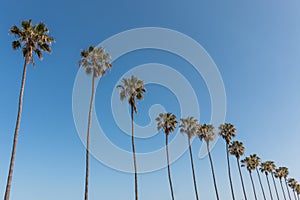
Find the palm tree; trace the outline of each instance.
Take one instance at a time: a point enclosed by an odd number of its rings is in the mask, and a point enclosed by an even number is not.
[[[252,170],[256,170],[254,169],[256,168],[254,164],[251,156],[253,155],[250,155],[250,157],[245,157],[242,161],[241,159],[242,164],[243,162],[242,167],[246,167],[249,173],[251,181],[254,194],[255,199],[257,200],[257,196],[256,193],[253,179],[252,174]]]
[[[297,184],[295,188],[295,190],[297,194],[298,200],[299,200],[300,190],[300,184]]]
[[[15,36],[16,40],[12,42],[12,46],[13,50],[22,49],[24,60],[23,72],[20,91],[19,96],[18,111],[15,129],[13,143],[12,151],[7,181],[5,193],[4,200],[8,200],[10,197],[10,193],[15,160],[16,152],[21,119],[22,110],[23,102],[23,97],[26,77],[27,67],[29,64],[33,64],[34,67],[35,65],[33,52],[34,52],[41,61],[43,58],[43,51],[46,52],[51,53],[51,49],[50,46],[53,41],[54,43],[54,38],[48,35],[49,31],[45,24],[43,22],[37,23],[39,24],[32,25],[32,20],[24,20],[21,24],[21,28],[15,25],[10,28],[9,33]]]
[[[116,87],[121,89],[120,94],[120,98],[122,101],[128,98],[128,102],[131,107],[131,116],[132,136],[132,148],[134,164],[135,178],[135,199],[138,200],[138,182],[137,171],[136,156],[135,152],[134,135],[134,113],[137,113],[136,102],[138,100],[143,100],[143,93],[147,92],[146,91],[144,87],[144,82],[136,77],[135,76],[131,76],[131,78],[123,78],[122,80],[122,84],[124,85],[119,85]]]
[[[216,181],[213,165],[212,159],[209,146],[209,142],[214,140],[215,136],[214,129],[213,125],[212,125],[202,124],[204,125],[199,125],[198,133],[197,133],[199,138],[202,142],[203,139],[206,143],[208,153],[211,167],[211,169],[213,177],[215,191],[217,200],[219,200],[219,198]]]
[[[219,135],[225,140],[226,144],[226,151],[227,159],[228,173],[230,184],[231,189],[232,199],[235,200],[234,192],[233,187],[231,176],[230,164],[229,157],[229,145],[232,139],[232,138],[236,136],[236,129],[233,124],[228,123],[224,123],[226,124],[221,124],[219,127]]]
[[[171,178],[170,165],[169,161],[168,142],[168,138],[171,132],[174,132],[178,123],[174,114],[170,113],[160,113],[158,117],[156,118],[157,124],[157,128],[159,132],[162,128],[166,136],[166,151],[167,159],[168,171],[168,175],[170,187],[171,192],[172,200],[174,200],[174,196],[172,184]]]
[[[190,157],[191,164],[193,177],[195,194],[197,200],[199,199],[198,194],[197,186],[196,181],[195,173],[194,168],[193,157],[192,153],[191,144],[190,142],[191,138],[195,136],[198,130],[198,120],[193,117],[186,117],[188,118],[183,118],[181,119],[181,123],[179,127],[180,127],[180,132],[183,133],[187,134],[188,138],[188,142]]]
[[[240,157],[244,155],[245,149],[245,147],[244,147],[242,142],[236,141],[232,141],[234,142],[231,142],[229,146],[229,150],[230,154],[234,155],[237,159],[237,161],[240,177],[242,185],[244,197],[245,197],[245,200],[247,200],[247,198],[244,185],[243,179],[240,167]]]
[[[264,199],[265,200],[266,200],[266,198],[263,186],[261,180],[260,174],[258,170],[258,168],[259,164],[260,166],[261,160],[256,154],[252,154],[251,156],[250,154],[250,157],[252,161],[252,165],[254,166],[258,176],[260,185]]]
[[[273,161],[268,161],[267,163],[268,165],[267,169],[268,171],[271,175],[273,182],[277,198],[279,200],[279,196],[277,188],[274,177],[274,171],[276,167]]]
[[[296,187],[298,183],[297,182],[294,178],[290,178],[288,179],[288,183],[289,187],[293,190],[295,200],[297,200],[297,198],[295,192]]]
[[[289,174],[288,167],[287,169],[286,167],[285,172],[284,176],[283,176],[286,187],[288,194],[290,200],[291,200],[291,197],[290,192],[288,186],[288,182],[287,178]]]
[[[88,198],[88,194],[89,162],[90,139],[90,131],[92,116],[92,111],[94,99],[95,87],[95,82],[96,78],[99,78],[105,75],[107,69],[111,69],[111,65],[109,61],[111,58],[110,54],[105,53],[105,49],[102,47],[96,48],[92,46],[90,46],[88,50],[83,50],[81,53],[81,58],[79,62],[79,66],[80,66],[85,69],[85,70],[88,75],[92,73],[92,88],[89,109],[88,119],[86,148],[86,165],[85,186],[85,194],[84,199],[87,200]]]
[[[286,200],[286,197],[282,183],[282,178],[287,176],[287,168],[285,167],[280,167],[277,169],[275,169],[275,177],[278,178],[279,178],[282,191],[284,198]]]
[[[271,200],[273,200],[272,192],[271,189],[268,177],[268,174],[272,172],[273,171],[275,167],[273,167],[273,162],[271,161],[265,161],[267,162],[262,162],[260,166],[260,171],[263,173],[265,173],[267,181],[270,194]]]

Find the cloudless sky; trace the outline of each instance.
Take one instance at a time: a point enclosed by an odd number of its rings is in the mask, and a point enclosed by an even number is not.
[[[223,79],[226,91],[227,101],[226,121],[234,124],[237,128],[237,140],[241,140],[246,148],[246,155],[256,153],[264,160],[274,160],[277,166],[288,166],[290,175],[300,181],[298,150],[300,138],[300,81],[299,77],[300,49],[300,2],[296,0],[278,1],[233,1],[160,1],[156,0],[148,1],[98,1],[94,0],[78,1],[42,1],[32,0],[22,1],[12,0],[1,3],[0,48],[1,62],[0,75],[0,196],[4,194],[16,117],[23,62],[22,54],[11,49],[12,36],[7,33],[13,24],[19,25],[23,19],[32,19],[34,23],[45,22],[56,42],[52,46],[53,53],[49,55],[45,54],[42,62],[36,60],[36,67],[29,66],[25,90],[22,119],[11,196],[11,200],[49,200],[82,199],[84,189],[85,149],[78,135],[74,124],[72,112],[72,94],[74,81],[78,70],[77,62],[80,58],[80,51],[91,45],[96,45],[114,34],[134,28],[149,27],[160,27],[172,29],[184,33],[202,45],[216,63]],[[195,75],[191,65],[178,56],[162,51],[149,49],[129,53],[121,57],[113,63],[113,69],[101,81],[97,89],[95,104],[98,118],[103,124],[104,129],[113,134],[106,135],[113,143],[125,150],[131,151],[130,137],[122,132],[115,123],[110,108],[110,97],[117,80],[132,67],[147,63],[161,63],[172,67],[184,75],[191,83],[199,99],[201,110],[201,122],[208,123],[211,111],[209,93],[201,76]],[[133,175],[111,169],[95,159],[91,157],[90,184],[90,199],[133,199],[134,186]],[[138,103],[137,124],[144,125],[149,123],[148,109],[154,104],[161,104],[168,110],[180,115],[179,105],[175,95],[167,89],[152,84],[147,86],[148,92],[144,101]],[[153,172],[139,175],[139,190],[141,199],[149,200],[156,199],[162,200],[170,199],[166,168]],[[171,165],[175,194],[178,200],[194,199],[193,185],[188,151],[183,156]],[[192,145],[194,156],[200,199],[215,199],[208,158],[198,159],[198,154],[201,143],[197,138]],[[212,152],[221,200],[231,199],[227,172],[224,141],[219,140]],[[152,151],[164,145],[164,135],[160,133],[148,139],[137,139],[137,152]],[[233,178],[237,199],[243,199],[235,159],[231,158]],[[243,169],[249,199],[253,199],[248,173]],[[257,186],[258,195],[262,194]],[[182,140],[188,139],[182,135]],[[265,176],[263,182],[266,188]]]

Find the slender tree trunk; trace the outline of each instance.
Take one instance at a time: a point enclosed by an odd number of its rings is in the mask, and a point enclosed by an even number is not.
[[[5,193],[4,200],[9,200],[10,198],[10,193],[11,189],[12,179],[14,168],[16,152],[17,145],[19,132],[21,119],[22,109],[23,99],[25,84],[27,68],[27,60],[25,57],[25,59],[22,78],[20,91],[19,95],[19,99],[18,110],[17,118],[14,135],[12,151],[10,163],[8,176],[7,180],[6,189]]]
[[[85,184],[85,195],[84,199],[87,200],[88,200],[88,195],[89,177],[89,159],[90,141],[90,132],[92,116],[92,111],[94,99],[95,80],[95,78],[94,73],[91,75],[93,76],[92,81],[92,91],[91,95],[89,111],[88,120],[87,134],[86,149],[86,167]]]
[[[282,183],[282,179],[280,177],[280,183],[282,191],[284,198],[284,200],[286,200],[286,197],[284,189]]]
[[[259,179],[261,189],[263,194],[264,200],[266,200],[266,198],[263,186],[262,184],[260,175],[258,170],[256,167],[256,171]]]
[[[242,175],[241,171],[240,166],[239,158],[237,158],[237,161],[239,172],[242,185],[244,197],[245,197],[245,200],[247,200],[246,192],[245,189]]]
[[[168,172],[168,176],[170,188],[171,192],[172,200],[174,200],[174,196],[172,182],[171,178],[170,165],[169,157],[168,146],[168,134],[166,134],[166,152],[167,158]]]
[[[211,168],[212,173],[213,177],[215,191],[217,200],[219,200],[219,197],[217,187],[215,175],[213,165],[212,159],[209,147],[209,143],[207,143],[207,149],[209,157]]]
[[[280,200],[279,197],[278,191],[277,188],[274,177],[273,173],[271,173],[271,174],[273,181],[274,186],[276,193],[277,199]]]
[[[257,200],[257,197],[254,183],[251,171],[249,171],[249,173],[251,181],[254,194],[255,200]]]
[[[235,198],[234,193],[232,180],[231,175],[230,163],[229,156],[228,143],[226,143],[226,152],[227,158],[228,172],[230,184],[231,189],[232,199],[235,200]]]
[[[132,145],[133,157],[134,163],[135,179],[135,200],[138,200],[138,182],[137,171],[136,156],[135,151],[134,136],[134,109],[132,105],[131,106],[131,111],[132,127]]]
[[[290,200],[291,200],[291,196],[290,193],[287,182],[286,178],[284,179],[285,181],[285,183],[288,194]]]
[[[194,188],[195,192],[196,200],[199,200],[197,188],[196,179],[194,168],[193,158],[191,146],[190,142],[190,138],[188,138],[189,151],[190,155],[191,164],[193,177],[194,184]]]
[[[270,185],[267,173],[266,176],[267,181],[270,194],[271,200],[273,200],[273,198]]]
[[[295,200],[297,200],[296,194],[294,189],[293,191]]]

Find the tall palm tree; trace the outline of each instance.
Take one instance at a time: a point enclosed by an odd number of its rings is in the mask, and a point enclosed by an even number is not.
[[[213,125],[202,124],[204,125],[199,125],[198,133],[197,133],[200,140],[204,140],[206,143],[208,153],[211,167],[211,169],[213,177],[215,191],[217,200],[219,200],[219,198],[216,181],[213,165],[212,159],[209,146],[209,142],[214,140],[215,136],[214,129]]]
[[[138,113],[137,112],[136,104],[137,100],[143,100],[143,93],[147,92],[146,91],[144,87],[144,82],[136,77],[135,76],[131,76],[131,78],[123,78],[122,81],[122,85],[118,85],[117,88],[120,88],[120,98],[122,101],[128,98],[128,102],[131,107],[131,116],[132,136],[132,148],[134,164],[135,178],[135,199],[138,200],[138,179],[137,172],[136,155],[135,151],[134,134],[134,113]]]
[[[250,157],[246,157],[242,160],[241,161],[242,164],[243,162],[242,167],[246,167],[249,173],[251,181],[254,194],[255,199],[257,200],[257,196],[256,194],[255,187],[252,175],[252,170],[256,170],[254,169],[256,168],[253,161],[251,157],[251,154]]]
[[[232,141],[234,142],[231,142],[229,146],[229,150],[230,154],[234,155],[236,157],[239,171],[241,181],[243,190],[243,195],[244,193],[245,200],[247,200],[246,192],[245,189],[242,175],[240,167],[240,157],[244,155],[245,149],[245,147],[244,147],[242,142],[236,141]]]
[[[271,175],[273,182],[277,198],[279,200],[279,196],[277,188],[274,177],[274,173],[276,166],[273,161],[267,161],[267,170]]]
[[[285,171],[284,176],[283,176],[286,187],[286,189],[288,193],[289,199],[291,200],[291,197],[288,185],[288,179],[287,178],[289,174],[288,168],[286,168]]]
[[[267,162],[262,162],[260,166],[260,171],[266,175],[266,177],[267,181],[270,194],[270,196],[271,200],[273,200],[273,197],[269,181],[268,177],[269,173],[271,173],[274,169],[276,167],[273,167],[272,161],[265,161]]]
[[[32,20],[24,20],[21,24],[21,28],[15,25],[10,28],[9,32],[17,39],[12,42],[12,46],[13,50],[22,49],[24,60],[23,72],[20,91],[19,96],[18,111],[14,135],[12,151],[7,181],[5,193],[4,200],[8,200],[10,197],[10,193],[14,168],[16,152],[17,145],[20,126],[22,110],[23,102],[23,97],[26,77],[27,67],[29,64],[33,64],[35,67],[34,56],[34,52],[41,61],[43,58],[43,51],[46,52],[51,53],[51,49],[50,46],[53,41],[54,43],[54,38],[48,35],[49,31],[45,24],[41,22],[32,26]]]
[[[181,119],[181,123],[179,127],[180,127],[180,132],[183,133],[187,134],[188,138],[188,142],[190,157],[191,164],[193,177],[195,194],[197,200],[199,199],[198,194],[197,186],[196,182],[196,178],[194,168],[193,157],[190,140],[191,140],[191,138],[195,136],[198,130],[198,120],[193,117],[186,117],[188,118],[183,118]]]
[[[300,190],[300,184],[297,184],[295,188],[295,192],[296,190],[298,200],[299,200]]]
[[[296,187],[298,183],[297,182],[294,178],[289,178],[288,180],[288,184],[289,186],[292,190],[294,194],[294,199],[297,200],[297,198],[295,192]]]
[[[159,132],[162,128],[166,136],[166,153],[167,157],[168,173],[169,182],[171,193],[172,200],[174,200],[174,196],[172,184],[170,168],[169,156],[168,147],[168,138],[170,134],[170,133],[174,132],[178,123],[178,122],[175,115],[171,113],[160,113],[158,117],[156,118],[157,124],[157,128]]]
[[[264,190],[261,179],[260,174],[258,170],[258,166],[260,165],[261,161],[261,160],[256,154],[252,154],[251,156],[250,154],[250,157],[252,161],[252,165],[254,166],[258,176],[260,185],[264,199],[265,200],[266,200],[266,198]]]
[[[235,200],[234,192],[233,187],[231,175],[230,163],[229,158],[229,145],[233,137],[234,138],[236,135],[236,129],[233,124],[228,123],[224,123],[226,124],[221,124],[219,127],[219,135],[225,140],[226,144],[226,151],[227,159],[228,173],[230,184],[231,189],[232,199]]]
[[[287,168],[285,167],[280,167],[277,169],[275,169],[275,177],[278,178],[279,178],[282,191],[284,198],[286,200],[286,197],[282,182],[282,178],[287,176]]]
[[[109,54],[105,53],[105,49],[102,47],[96,48],[92,46],[90,46],[88,50],[83,50],[81,53],[81,58],[79,62],[79,66],[85,69],[85,70],[88,75],[92,74],[92,81],[91,85],[92,85],[91,97],[90,101],[88,119],[86,145],[86,165],[85,186],[85,191],[84,200],[88,200],[89,166],[89,161],[90,139],[90,131],[92,116],[92,111],[94,100],[95,86],[95,82],[97,78],[100,78],[105,75],[107,70],[111,68],[112,64],[108,61],[112,58]]]

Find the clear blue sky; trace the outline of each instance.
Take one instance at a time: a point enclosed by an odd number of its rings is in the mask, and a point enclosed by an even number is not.
[[[225,86],[227,98],[227,108],[226,121],[234,124],[237,128],[237,139],[242,141],[246,147],[246,155],[256,153],[264,160],[274,160],[278,166],[287,166],[290,170],[290,175],[300,181],[300,163],[297,152],[300,139],[300,81],[299,77],[300,49],[300,2],[296,0],[264,2],[256,0],[252,1],[191,1],[187,2],[167,1],[98,1],[94,0],[80,1],[39,1],[35,0],[21,1],[12,0],[1,3],[0,48],[1,58],[0,79],[0,196],[4,195],[16,115],[23,60],[21,53],[11,50],[12,37],[8,33],[9,28],[25,19],[33,19],[34,23],[44,21],[57,41],[52,45],[53,53],[45,56],[43,62],[37,62],[36,68],[29,67],[25,91],[24,104],[12,191],[12,199],[33,200],[41,199],[48,200],[83,199],[85,150],[75,128],[72,113],[72,93],[75,77],[78,70],[77,62],[80,57],[80,50],[98,44],[110,36],[129,29],[149,26],[169,28],[186,34],[202,45],[214,60],[222,76]],[[103,80],[102,85],[97,88],[96,105],[98,117],[105,124],[104,129],[111,130],[112,134],[107,136],[120,147],[130,151],[130,137],[123,134],[114,123],[109,107],[111,91],[122,73],[134,66],[152,62],[162,63],[173,67],[188,77],[194,77],[193,69],[183,60],[169,53],[153,50],[131,52],[114,62],[113,69]],[[90,199],[133,199],[134,185],[132,174],[124,173],[108,168],[92,157],[91,162]],[[178,101],[169,91],[155,85],[149,85],[145,100],[139,103],[139,112],[137,123],[141,125],[149,123],[148,110],[152,104],[162,104],[169,111],[179,114]],[[157,199],[161,200],[170,199],[166,168],[158,171],[139,176],[141,199],[148,200]],[[171,166],[175,194],[178,200],[194,199],[192,180],[188,151]],[[197,180],[201,199],[215,199],[209,165],[207,158],[200,160],[197,156],[201,143],[196,139],[192,146],[194,150]],[[229,199],[230,195],[223,140],[219,140],[216,146],[212,151],[221,199]],[[201,76],[193,84],[201,103],[201,121],[206,123],[210,116],[210,104],[209,95]],[[151,150],[163,146],[164,137],[161,133],[151,139],[137,139],[137,148],[139,152]],[[242,199],[242,194],[235,161],[232,157],[233,176],[237,199]],[[244,171],[248,197],[252,195],[248,174]],[[168,95],[172,100],[163,99],[164,95]]]

